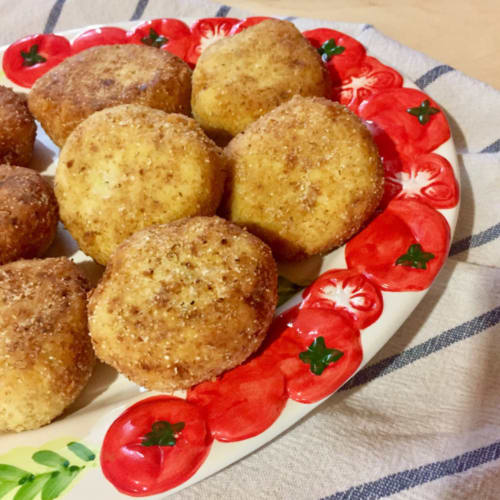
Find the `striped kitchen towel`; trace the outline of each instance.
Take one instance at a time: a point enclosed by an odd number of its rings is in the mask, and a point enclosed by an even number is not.
[[[400,499],[453,499],[484,500],[500,498],[500,202],[500,93],[488,86],[385,37],[374,26],[292,18],[299,28],[330,27],[350,34],[369,47],[375,55],[408,76],[438,102],[447,113],[459,156],[462,187],[462,200],[458,224],[448,260],[426,297],[381,352],[341,390],[283,435],[253,454],[204,481],[182,491],[174,497],[181,499],[372,499],[389,497]],[[203,0],[106,0],[87,2],[74,0],[18,0],[2,3],[0,43],[5,44],[31,33],[58,31],[90,25],[162,17],[206,17],[219,16],[246,17],[249,13]]]

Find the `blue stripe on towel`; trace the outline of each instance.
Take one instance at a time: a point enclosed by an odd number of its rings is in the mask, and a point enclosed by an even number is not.
[[[149,0],[139,0],[134,11],[134,12],[129,20],[133,21],[141,19],[142,16],[148,4]]]
[[[494,142],[479,152],[481,153],[493,153],[500,152],[500,139],[499,139]]]
[[[343,386],[340,389],[340,391],[350,389],[392,372],[453,344],[479,333],[500,322],[500,306],[490,311],[452,328],[414,347],[407,349],[396,355],[384,359],[372,365],[367,366],[358,373]]]
[[[500,440],[487,446],[470,451],[450,459],[432,463],[386,476],[378,480],[360,485],[324,498],[323,500],[373,500],[389,496],[446,476],[458,474],[500,458]]]
[[[447,65],[439,65],[426,72],[426,73],[416,80],[415,79],[415,83],[418,87],[422,89],[424,88],[436,80],[441,76],[453,70],[453,68]]]
[[[228,14],[231,8],[231,7],[226,5],[222,5],[217,11],[215,15],[215,17],[227,17]]]
[[[500,237],[500,223],[499,223],[481,232],[457,241],[450,246],[449,256],[453,256],[466,250],[486,244]]]
[[[44,28],[43,33],[52,33],[57,23],[66,0],[57,0],[53,6],[50,11]]]

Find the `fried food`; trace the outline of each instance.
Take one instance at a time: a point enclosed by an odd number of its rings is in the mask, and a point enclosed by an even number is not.
[[[219,217],[194,217],[159,226],[154,226],[136,233],[123,243],[112,256],[104,275],[89,301],[89,328],[97,355],[133,381],[150,389],[165,391],[186,388],[215,376],[240,364],[259,347],[271,322],[277,300],[277,269],[270,250],[261,240]]]
[[[16,93],[11,89],[0,85],[0,164],[6,163],[14,165],[24,166],[28,166],[31,160],[36,133],[36,127],[34,119],[28,109],[25,97]]]
[[[0,266],[0,431],[19,431],[38,428],[50,422],[75,400],[90,378],[95,360],[87,327],[86,304],[87,282],[76,266],[66,258],[51,258],[42,260],[23,260]]]
[[[179,113],[190,114],[191,71],[188,65],[179,58],[165,51],[143,45],[128,44],[126,45],[110,45],[93,47],[67,59],[38,79],[29,95],[29,108],[55,144],[61,147],[74,128],[95,111],[125,103],[135,103],[159,109],[169,113]]]
[[[48,248],[54,239],[56,233],[58,220],[58,205],[52,189],[38,173],[27,168],[7,165],[0,165],[0,265],[22,258],[31,258],[41,256]]]
[[[104,265],[116,246],[136,231],[151,225],[165,223],[187,216],[214,214],[221,199],[225,176],[224,152],[212,142],[193,119],[179,114],[167,114],[162,111],[136,105],[122,105],[94,113],[71,134],[61,152],[56,172],[55,192],[60,206],[61,220],[85,253]]]
[[[369,132],[357,116],[341,105],[322,98],[306,98],[296,95],[293,99],[260,118],[232,140],[226,148],[229,170],[228,190],[223,212],[230,220],[254,233],[270,245],[276,258],[286,260],[297,260],[316,254],[324,253],[342,244],[359,230],[371,216],[380,202],[383,190],[383,171],[378,152]]]
[[[328,89],[326,73],[320,57],[316,50],[290,22],[271,19],[251,27],[231,37],[225,38],[209,46],[200,57],[193,73],[193,90],[191,102],[194,117],[210,135],[218,141],[223,142],[245,129],[253,121],[297,94],[305,96],[327,96]]]

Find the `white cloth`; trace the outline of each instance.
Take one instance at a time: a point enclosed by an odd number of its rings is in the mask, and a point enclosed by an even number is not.
[[[400,499],[500,499],[500,272],[499,265],[500,243],[500,93],[489,87],[402,45],[384,36],[371,26],[323,21],[295,20],[300,27],[332,27],[354,36],[371,49],[374,54],[411,78],[446,110],[459,156],[462,179],[462,204],[450,258],[425,298],[390,341],[346,389],[340,391],[281,436],[258,451],[215,475],[174,495],[180,499],[318,499],[322,498],[357,499],[390,497]],[[0,4],[0,43],[5,44],[25,35],[51,29],[59,31],[93,24],[162,17],[212,17],[218,12],[231,17],[244,17],[249,14],[236,9],[227,9],[206,0],[105,0],[100,1],[54,0],[17,0]]]

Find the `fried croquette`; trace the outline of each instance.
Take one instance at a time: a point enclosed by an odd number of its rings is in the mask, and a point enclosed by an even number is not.
[[[151,227],[136,233],[123,243],[112,256],[104,275],[89,301],[89,327],[96,354],[133,381],[150,389],[169,391],[186,388],[217,375],[240,364],[259,347],[265,336],[272,319],[277,300],[277,270],[270,249],[259,239],[226,220],[214,216],[188,218],[168,224]]]
[[[187,64],[179,58],[165,51],[143,45],[127,44],[129,45],[110,45],[93,47],[67,59],[37,80],[30,93],[28,102],[30,110],[56,145],[61,147],[73,129],[92,113],[109,107],[127,103],[139,104],[162,110],[169,113],[190,114],[191,70]]]
[[[36,127],[34,119],[28,109],[26,99],[24,96],[18,94],[11,89],[0,85],[0,164],[9,164],[23,166],[28,166],[31,161],[36,133]]]
[[[276,258],[286,260],[298,260],[316,254],[325,253],[341,245],[361,228],[378,207],[383,191],[383,170],[377,149],[368,130],[357,117],[344,106],[322,98],[306,98],[296,95],[293,99],[260,118],[232,140],[227,147],[229,179],[223,213],[232,221],[257,235],[270,245]]]
[[[221,143],[245,129],[251,122],[297,94],[305,96],[328,96],[328,83],[326,73],[320,57],[316,50],[301,34],[292,23],[275,19],[271,19],[251,27],[231,37],[225,38],[209,46],[202,54],[193,72],[193,90],[191,102],[194,117],[211,136]]]
[[[55,192],[60,206],[61,220],[84,252],[101,264],[105,264],[116,246],[136,231],[151,225],[165,223],[188,216],[213,215],[218,207],[224,187],[225,165],[223,151],[210,140],[194,120],[179,114],[167,114],[162,111],[136,105],[121,105],[95,113],[77,127],[68,139],[61,152],[56,172]]]
[[[27,168],[7,165],[0,165],[0,265],[22,258],[30,258],[42,256],[54,239],[56,233],[58,220],[58,209],[57,202],[52,189],[44,179],[36,172]]]
[[[0,431],[19,431],[38,428],[48,423],[63,412],[65,408],[75,400],[91,376],[95,359],[87,328],[86,299],[88,284],[76,265],[66,258],[51,258],[40,260],[21,260],[0,267]]]

